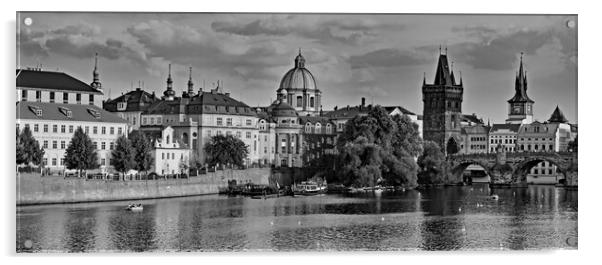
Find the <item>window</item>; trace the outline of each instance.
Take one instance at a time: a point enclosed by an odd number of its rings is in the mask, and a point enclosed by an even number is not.
[[[110,127],[110,134],[113,135],[114,133],[114,127]]]
[[[226,131],[226,135],[228,136],[231,135],[231,131]]]
[[[55,101],[55,92],[50,92],[49,96],[50,98],[50,103],[54,103]]]
[[[87,135],[89,132],[89,126],[85,126],[85,129],[84,131]]]
[[[70,125],[69,128],[69,133],[73,133],[74,128],[73,125]]]
[[[52,144],[52,149],[57,149],[57,141],[53,141]]]
[[[251,132],[246,132],[246,138],[249,139],[251,138]]]
[[[211,130],[209,130],[208,129],[207,134],[210,138],[212,135],[212,134]]]
[[[534,174],[538,174],[539,172],[537,168],[534,169]]]
[[[121,135],[123,132],[122,127],[118,127],[118,135]]]
[[[106,159],[105,158],[101,158],[100,165],[105,165],[106,161]]]
[[[33,130],[34,132],[38,132],[39,128],[38,124],[34,124]]]
[[[101,127],[101,132],[102,134],[106,134],[106,127],[104,126]]]
[[[114,142],[110,142],[109,149],[112,150],[114,149]]]
[[[52,158],[52,166],[56,166],[57,164],[57,159],[56,158]]]
[[[48,142],[49,141],[45,140],[43,142],[43,147],[44,149],[48,149]]]
[[[43,132],[47,133],[48,131],[48,124],[44,124],[43,127]]]
[[[161,117],[157,117],[157,124],[161,124],[162,122],[162,118]]]
[[[58,125],[54,124],[56,125],[53,125],[53,133],[57,133],[58,129]]]
[[[98,143],[97,142],[93,142],[93,149],[98,149]]]
[[[93,134],[97,134],[98,132],[98,127],[97,126],[93,126]]]
[[[165,157],[165,153],[162,153],[162,158],[164,161]]]
[[[303,100],[302,96],[297,96],[297,107],[301,107],[303,106],[302,102],[303,104]]]
[[[239,138],[243,137],[242,136],[241,132],[239,131],[236,132],[236,137]]]
[[[150,119],[150,124],[154,124],[155,123],[155,119],[156,118],[152,117]]]
[[[217,133],[217,135],[222,135],[222,131],[220,130],[218,130]]]
[[[65,159],[63,158],[61,158],[60,161],[60,166],[63,166],[64,164]]]
[[[220,117],[219,116],[216,120],[217,126],[222,126],[223,124],[223,119]]]
[[[133,117],[132,120],[132,124],[135,125],[136,125],[136,117]]]
[[[36,91],[36,100],[37,102],[41,102],[41,91]]]
[[[89,105],[94,105],[94,96],[95,95],[91,94],[89,96]]]
[[[145,117],[142,118],[142,122],[143,126],[145,124],[147,124],[147,118]]]
[[[106,149],[106,142],[101,142],[101,149],[104,150]]]
[[[552,144],[549,145],[549,149],[550,151],[554,150],[554,148]]]
[[[22,90],[22,95],[21,100],[23,101],[27,101],[28,91],[26,90]]]
[[[61,133],[66,133],[66,125],[61,125]]]
[[[232,118],[227,118],[226,121],[226,125],[228,126],[232,126]]]
[[[68,104],[68,93],[63,93],[63,104]]]
[[[65,141],[61,141],[60,145],[61,147],[61,149],[65,149]]]
[[[252,125],[252,121],[249,119],[247,119],[246,122],[246,126],[251,126]]]
[[[76,96],[76,102],[77,104],[81,104],[81,94],[77,93]]]
[[[314,101],[314,97],[311,97],[310,100],[310,107],[314,107],[315,105]]]

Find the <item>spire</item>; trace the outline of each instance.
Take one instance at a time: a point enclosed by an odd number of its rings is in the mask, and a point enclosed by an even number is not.
[[[170,63],[168,67],[168,71],[167,86],[166,90],[164,93],[165,98],[172,99],[175,94],[175,93],[172,86],[173,82],[171,75],[171,65]]]
[[[423,72],[423,85],[426,85],[426,72]]]
[[[562,112],[559,108],[558,104],[551,116],[548,120],[548,122],[553,123],[567,123],[568,121]]]
[[[189,74],[188,87],[188,94],[189,96],[193,96],[194,94],[194,90],[193,86],[194,86],[192,79],[192,67],[189,67]]]
[[[515,94],[513,98],[508,101],[511,102],[528,102],[533,103],[534,101],[530,99],[527,95],[526,90],[527,92],[527,80],[526,71],[524,70],[523,59],[523,52],[521,52],[520,59],[519,68],[515,81]]]
[[[458,85],[462,86],[463,84],[462,76],[462,72],[460,71],[459,70],[460,78],[460,84]]]
[[[299,48],[299,52],[295,59],[295,68],[304,68],[305,60],[301,53],[301,48]]]
[[[453,72],[453,68],[454,62],[452,61],[450,69],[450,76],[451,82],[454,86],[456,84],[455,79],[454,73]],[[447,52],[447,47],[446,50]]]
[[[434,85],[453,85],[448,62],[447,55],[443,54],[440,54],[437,67],[435,78]]]
[[[93,72],[93,82],[89,85],[95,89],[99,90],[102,89],[102,86],[99,80],[98,61],[98,54],[96,51],[95,56],[95,60]]]

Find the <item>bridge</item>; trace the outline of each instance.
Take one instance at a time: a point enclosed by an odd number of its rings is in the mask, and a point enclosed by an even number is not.
[[[535,166],[541,162],[546,161],[556,166],[558,171],[563,174],[565,178],[564,185],[569,186],[576,187],[578,183],[578,160],[576,152],[505,152],[503,148],[494,153],[470,154],[457,154],[448,156],[447,160],[451,167],[451,173],[460,179],[464,171],[468,166],[473,165],[481,166],[490,177],[490,184],[502,186],[517,186],[526,185],[527,175],[531,168]]]

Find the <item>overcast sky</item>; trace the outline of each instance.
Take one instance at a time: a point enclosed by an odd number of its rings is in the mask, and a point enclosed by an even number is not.
[[[318,87],[323,93],[323,108],[328,110],[336,106],[357,105],[364,96],[368,102],[384,105],[400,105],[418,114],[422,114],[421,86],[424,72],[429,83],[433,81],[440,44],[447,48],[456,76],[462,75],[464,86],[463,113],[473,113],[497,123],[503,123],[507,115],[507,100],[514,95],[514,80],[521,52],[523,51],[529,86],[527,93],[535,102],[534,109],[535,119],[542,121],[548,119],[557,104],[572,123],[577,121],[577,16],[409,15],[238,14],[69,13],[21,13],[18,22],[18,67],[31,67],[41,64],[45,70],[61,70],[90,84],[95,51],[99,53],[100,78],[106,94],[113,98],[144,82],[145,89],[161,95],[165,88],[168,64],[172,63],[174,87],[179,96],[186,87],[189,67],[193,67],[193,80],[197,91],[205,82],[204,90],[214,87],[213,83],[222,80],[226,91],[251,106],[266,105],[275,98],[280,79],[292,66],[300,47],[306,60],[306,66],[316,78]],[[25,25],[24,18],[31,18],[31,25]]]

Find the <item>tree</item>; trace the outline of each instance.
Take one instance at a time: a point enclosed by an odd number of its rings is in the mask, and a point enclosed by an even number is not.
[[[224,165],[231,164],[239,166],[244,166],[244,161],[248,156],[248,146],[244,144],[242,140],[231,135],[215,135],[206,144],[204,148],[207,155],[208,156],[206,161],[211,165],[221,164]]]
[[[376,106],[368,111],[367,115],[357,116],[347,122],[344,130],[338,140],[337,145],[339,151],[338,168],[339,178],[345,185],[360,186],[371,186],[381,182],[394,185],[416,186],[417,165],[414,159],[419,153],[421,140],[418,134],[418,127],[406,116],[390,117],[382,107]]]
[[[129,138],[132,146],[134,149],[134,158],[135,164],[134,169],[146,172],[151,169],[153,164],[154,160],[152,156],[153,147],[151,142],[145,134],[137,130],[136,130],[131,133]]]
[[[418,165],[420,169],[418,176],[418,183],[423,184],[441,184],[445,182],[446,165],[445,156],[441,151],[441,149],[437,143],[432,141],[425,141],[423,147],[423,153],[418,159]]]
[[[117,171],[122,172],[125,176],[125,173],[136,166],[136,163],[134,159],[135,155],[135,151],[130,142],[123,134],[116,139],[115,148],[112,150],[111,155],[110,163]]]
[[[457,143],[454,137],[450,137],[447,143],[446,150],[447,155],[451,155],[455,154],[459,152],[459,148]]]
[[[568,143],[568,150],[571,152],[578,152],[578,136],[573,140]]]
[[[30,129],[26,126],[19,135],[19,129],[17,129],[17,151],[16,156],[17,164],[29,164],[40,165],[42,161],[43,157],[45,151],[40,147],[39,143],[33,136]]]
[[[65,153],[64,160],[65,158],[65,165],[67,169],[77,169],[80,178],[83,170],[99,168],[97,153],[93,145],[91,140],[81,127],[78,127],[75,131],[73,136]]]

